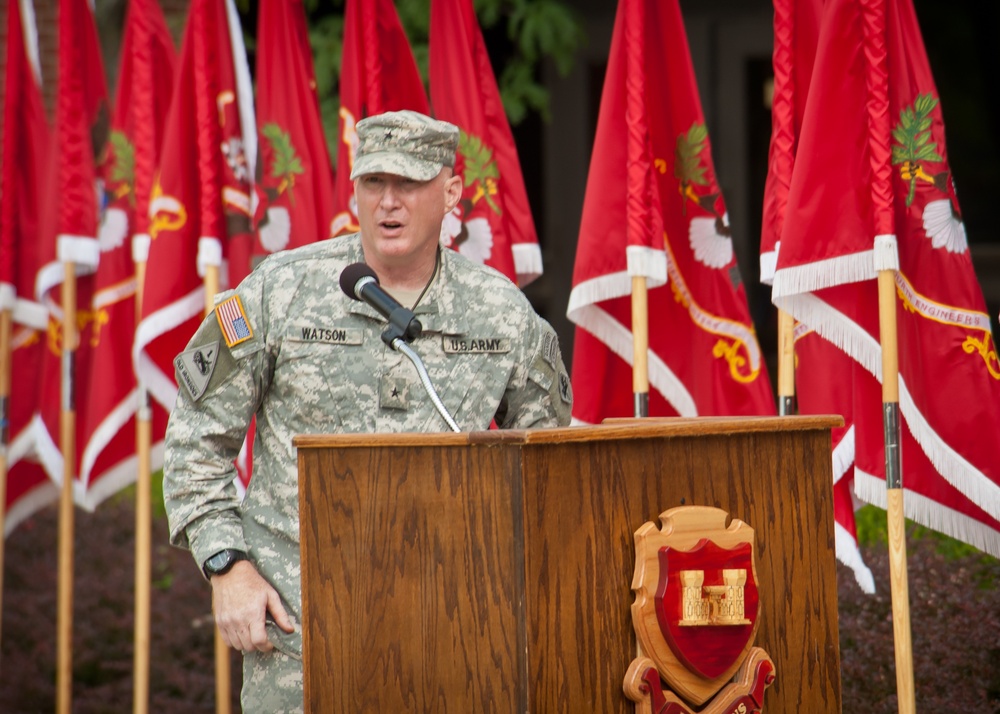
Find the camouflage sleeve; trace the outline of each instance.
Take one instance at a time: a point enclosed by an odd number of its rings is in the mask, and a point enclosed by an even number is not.
[[[557,336],[550,323],[535,315],[536,327],[526,331],[526,357],[523,368],[515,370],[514,376],[506,391],[496,420],[500,427],[522,429],[567,426],[571,418],[572,394],[569,377],[562,359]]]
[[[265,334],[262,314],[261,279],[254,273],[235,290],[220,294],[216,300],[216,309],[206,317],[185,350],[173,361],[179,390],[166,432],[163,490],[172,544],[190,549],[199,566],[211,555],[226,547],[247,551],[239,512],[240,501],[234,482],[237,475],[234,462],[239,453],[250,421],[261,399],[262,386],[266,381]]]

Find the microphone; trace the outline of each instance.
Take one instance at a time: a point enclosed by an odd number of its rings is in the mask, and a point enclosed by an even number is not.
[[[440,399],[420,358],[407,343],[419,336],[423,328],[412,311],[402,306],[390,295],[381,288],[376,274],[366,263],[359,262],[347,266],[341,273],[339,278],[340,286],[344,293],[352,299],[366,302],[388,320],[390,326],[380,335],[383,342],[409,359],[416,369],[419,377],[433,404],[452,431],[459,432],[460,428]]]
[[[382,337],[385,342],[391,346],[393,341],[399,337],[409,343],[421,334],[422,326],[412,311],[406,308],[381,288],[376,273],[365,263],[359,262],[347,266],[341,273],[339,281],[342,291],[352,299],[365,302],[387,319],[390,327]]]

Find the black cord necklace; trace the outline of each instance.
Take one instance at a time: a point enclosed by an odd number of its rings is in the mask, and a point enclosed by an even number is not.
[[[429,280],[428,281],[412,306],[410,310],[415,310],[417,306],[425,295],[436,276],[440,266],[441,256],[441,247],[438,245],[435,257],[435,265]]]

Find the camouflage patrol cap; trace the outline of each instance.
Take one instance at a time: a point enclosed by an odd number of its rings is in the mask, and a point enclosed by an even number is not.
[[[358,143],[351,179],[374,173],[388,173],[420,181],[426,181],[436,177],[444,166],[454,167],[460,129],[453,124],[437,120],[417,112],[405,110],[396,112],[388,112],[363,119],[356,124]]]

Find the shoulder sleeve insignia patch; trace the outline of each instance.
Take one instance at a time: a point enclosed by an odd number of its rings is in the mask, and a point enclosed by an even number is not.
[[[560,372],[559,377],[559,393],[560,397],[565,404],[572,404],[572,391],[570,379],[565,372]]]
[[[228,347],[231,348],[253,337],[253,332],[238,294],[236,294],[216,306],[215,311],[219,324]]]
[[[176,357],[174,365],[180,382],[187,389],[193,401],[198,401],[205,392],[218,361],[219,343],[216,341],[209,344],[189,349]]]
[[[543,358],[552,370],[558,370],[558,363],[560,359],[560,353],[558,341],[555,333],[546,331],[543,335],[543,344],[541,352]]]

